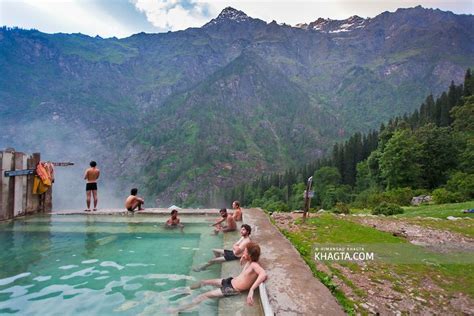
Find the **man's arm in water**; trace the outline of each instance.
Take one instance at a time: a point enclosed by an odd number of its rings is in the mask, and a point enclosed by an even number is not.
[[[249,290],[247,298],[247,302],[249,305],[253,305],[254,301],[253,300],[254,291],[260,284],[266,280],[267,276],[265,271],[258,263],[254,262],[251,265],[252,268],[258,276],[252,286]]]
[[[225,221],[225,218],[222,218],[222,219],[213,224],[209,225],[211,226],[215,226],[219,224],[220,224]]]

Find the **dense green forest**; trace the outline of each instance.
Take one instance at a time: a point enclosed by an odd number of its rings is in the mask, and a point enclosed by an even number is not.
[[[307,178],[313,175],[313,188],[315,194],[311,202],[312,207],[329,209],[350,204],[354,207],[374,207],[383,202],[405,205],[409,204],[413,196],[431,194],[436,203],[458,202],[474,199],[474,123],[474,80],[472,72],[468,68],[463,85],[451,84],[447,92],[443,92],[436,100],[432,95],[428,96],[419,109],[413,113],[391,119],[386,125],[382,124],[378,131],[372,131],[367,134],[356,133],[344,143],[336,144],[330,156],[315,161],[299,169],[291,169],[282,174],[273,174],[260,177],[257,181],[220,192],[226,200],[239,199],[244,206],[261,207],[269,211],[287,211],[303,208],[303,197]]]

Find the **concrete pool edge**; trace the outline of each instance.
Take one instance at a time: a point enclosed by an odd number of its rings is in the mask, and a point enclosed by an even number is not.
[[[270,221],[267,215],[260,209],[244,209],[244,222],[248,224],[252,227],[252,239],[260,244],[262,252],[261,257],[261,262],[267,273],[269,279],[265,282],[265,286],[269,302],[273,312],[277,315],[345,315],[344,311],[330,292],[318,279],[314,277],[310,269],[293,246]]]

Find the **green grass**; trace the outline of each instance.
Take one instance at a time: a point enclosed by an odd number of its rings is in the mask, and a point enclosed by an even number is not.
[[[462,292],[474,298],[474,264],[449,263],[445,263],[446,255],[430,251],[423,247],[410,244],[406,239],[394,236],[390,233],[378,231],[374,228],[354,223],[347,219],[338,217],[331,214],[324,214],[319,217],[310,219],[304,224],[297,220],[300,230],[290,232],[284,231],[285,236],[289,239],[300,253],[313,272],[331,291],[347,313],[354,314],[356,304],[360,303],[357,298],[353,300],[346,297],[344,293],[333,284],[332,277],[317,269],[313,254],[313,248],[315,244],[369,244],[385,246],[389,252],[393,249],[401,250],[401,255],[389,257],[396,259],[392,261],[367,261],[368,272],[374,282],[382,284],[382,279],[392,282],[392,286],[396,291],[403,292],[407,291],[406,286],[400,286],[405,282],[409,282],[411,287],[418,292],[419,296],[428,299],[431,293],[423,290],[423,282],[427,278],[450,294]],[[365,295],[365,291],[349,280],[337,268],[328,265],[330,271],[351,288],[362,302]],[[355,263],[336,262],[340,265],[349,269],[354,273],[360,273],[360,267]],[[459,258],[468,257],[472,259],[472,255],[462,254]],[[378,251],[384,252],[383,248],[374,248]]]
[[[462,210],[474,208],[474,201],[469,201],[469,202],[446,204],[432,205],[424,205],[418,206],[404,207],[405,213],[397,216],[400,217],[416,217],[414,216],[426,217],[445,218],[449,216],[462,217],[469,217],[474,219],[474,213],[462,213]]]

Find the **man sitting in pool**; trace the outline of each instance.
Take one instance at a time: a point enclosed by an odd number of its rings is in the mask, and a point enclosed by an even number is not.
[[[184,228],[184,225],[181,224],[178,215],[178,211],[176,210],[172,210],[171,213],[171,217],[167,220],[166,225],[166,227],[170,228],[174,228],[178,227],[180,228]]]
[[[218,263],[222,263],[228,261],[236,260],[240,259],[243,253],[246,246],[250,241],[251,227],[246,224],[242,224],[240,232],[242,237],[233,245],[232,250],[222,249],[212,249],[215,257],[202,266],[192,269],[197,272],[204,270],[208,267],[214,264]]]
[[[235,231],[236,229],[236,223],[232,215],[227,213],[227,209],[224,208],[220,210],[220,214],[222,218],[218,220],[215,224],[209,225],[211,226],[215,226],[214,234],[218,234],[220,232],[226,233],[227,232]],[[224,222],[226,222],[227,226],[224,226],[220,225]]]
[[[247,298],[247,302],[249,305],[253,305],[253,299],[254,291],[260,284],[266,280],[267,276],[265,271],[258,262],[260,255],[260,248],[258,244],[254,242],[249,242],[246,246],[240,261],[244,266],[240,274],[234,278],[203,280],[191,287],[191,289],[196,289],[202,286],[208,285],[218,287],[219,289],[212,290],[199,295],[193,299],[191,303],[186,304],[179,307],[175,310],[169,310],[170,313],[182,311],[195,306],[207,299],[214,298],[218,298],[239,295],[243,292],[248,290]]]
[[[137,188],[133,188],[132,190],[131,188],[131,195],[126,199],[125,204],[125,208],[129,211],[134,212],[138,207],[138,211],[145,210],[141,207],[144,203],[144,199],[140,197],[137,196],[138,190]]]

